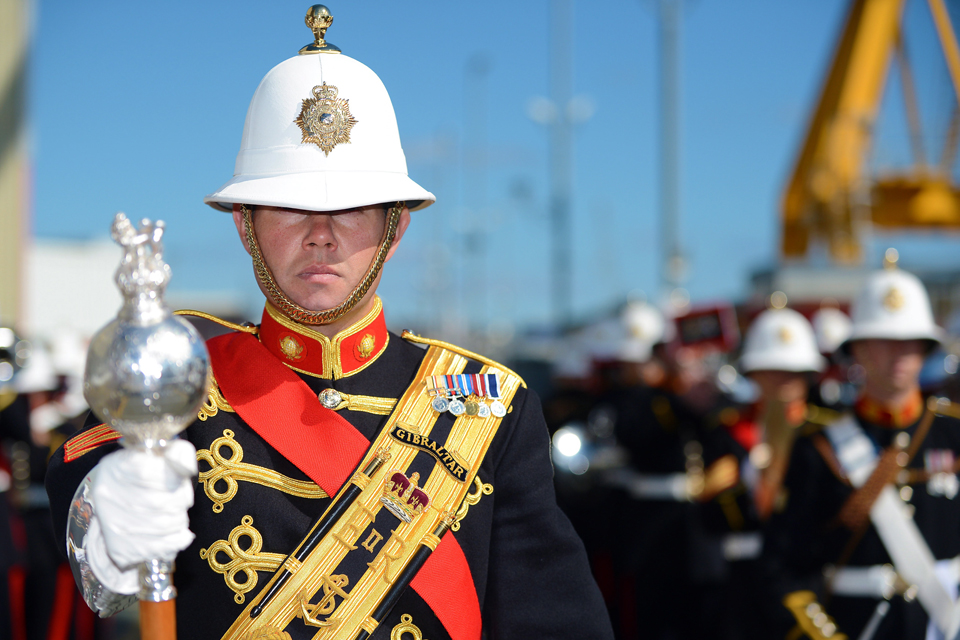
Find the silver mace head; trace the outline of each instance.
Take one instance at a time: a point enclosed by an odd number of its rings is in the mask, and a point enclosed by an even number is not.
[[[187,321],[172,314],[163,301],[163,294],[170,277],[170,268],[162,259],[163,222],[143,219],[137,229],[123,213],[117,213],[112,226],[112,237],[123,249],[124,253],[114,280],[125,299],[117,317],[97,332],[90,342],[84,380],[84,395],[92,410],[103,422],[121,434],[124,446],[151,450],[162,447],[193,421],[207,394],[209,356],[201,336]]]

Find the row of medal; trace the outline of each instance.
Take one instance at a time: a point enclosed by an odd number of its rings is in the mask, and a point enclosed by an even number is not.
[[[427,380],[427,393],[434,398],[431,403],[432,408],[439,412],[449,411],[454,416],[468,415],[486,418],[492,415],[498,418],[504,417],[508,411],[500,399],[497,374],[492,373],[484,374],[465,374],[430,376]],[[486,403],[485,399],[491,399],[490,405]]]

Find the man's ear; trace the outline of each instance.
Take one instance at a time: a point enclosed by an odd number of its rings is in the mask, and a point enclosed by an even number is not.
[[[240,204],[234,204],[232,213],[236,228],[245,249],[249,255],[251,252],[249,244],[247,240],[245,226]]]
[[[410,222],[411,218],[409,210],[406,206],[404,206],[399,219],[395,238],[387,254],[386,261],[389,261],[397,248]]]

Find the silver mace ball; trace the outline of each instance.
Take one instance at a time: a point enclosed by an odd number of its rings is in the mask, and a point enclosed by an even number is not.
[[[125,251],[114,280],[125,299],[117,317],[96,333],[89,346],[84,381],[84,395],[92,410],[103,422],[121,434],[123,446],[160,453],[167,442],[194,421],[207,393],[209,358],[203,339],[190,323],[172,314],[163,301],[163,294],[170,277],[170,268],[162,259],[163,222],[143,219],[137,229],[123,213],[118,213],[112,223],[112,237]],[[172,569],[163,561],[151,561],[141,568],[141,600],[161,601],[171,599],[175,594],[169,574]]]

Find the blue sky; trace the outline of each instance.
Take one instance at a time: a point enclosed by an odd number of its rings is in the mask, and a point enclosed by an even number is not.
[[[34,160],[33,229],[39,237],[105,237],[115,211],[167,221],[166,254],[174,274],[171,291],[226,290],[257,300],[252,271],[228,216],[203,206],[202,199],[231,176],[248,102],[264,73],[312,39],[302,20],[307,2],[245,0],[138,4],[92,0],[81,7],[58,0],[37,0],[29,113]],[[380,287],[393,322],[422,327],[462,321],[516,325],[544,322],[549,318],[547,131],[526,115],[530,99],[548,94],[548,1],[490,0],[484,3],[353,1],[331,3],[335,20],[327,39],[378,72],[393,97],[411,176],[438,196],[438,204],[418,214]],[[776,262],[779,199],[846,11],[846,3],[829,0],[697,0],[686,3],[681,34],[681,238],[691,264],[686,285],[694,300],[739,299],[747,294],[750,271]],[[657,50],[655,4],[652,0],[581,0],[575,4],[574,93],[588,95],[596,106],[594,116],[576,129],[572,246],[574,312],[581,317],[618,302],[631,290],[658,291]],[[923,2],[911,1],[908,16],[918,44],[911,50],[933,122],[944,120],[951,92],[931,39]],[[960,268],[956,237],[877,239],[873,260],[890,241],[900,247],[904,265]],[[476,168],[477,108],[470,98],[483,88],[465,69],[479,55],[488,62],[486,185],[482,191]],[[897,100],[886,100],[875,164],[890,166],[905,161],[903,126]],[[468,251],[468,238],[482,238],[486,252]]]

